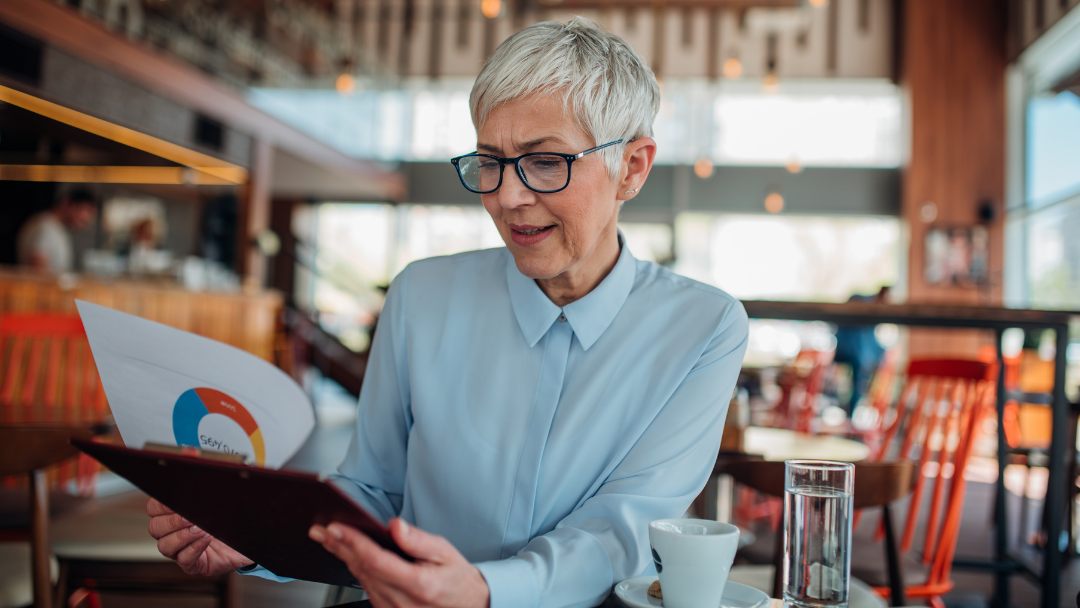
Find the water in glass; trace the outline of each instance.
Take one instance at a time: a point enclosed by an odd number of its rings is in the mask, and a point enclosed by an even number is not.
[[[841,489],[811,485],[797,485],[787,487],[785,494],[785,516],[786,526],[784,574],[784,599],[786,604],[816,608],[847,607],[850,570],[850,555],[852,503],[852,494]]]

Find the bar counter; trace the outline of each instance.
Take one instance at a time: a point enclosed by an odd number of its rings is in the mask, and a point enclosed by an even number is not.
[[[0,268],[0,315],[14,313],[75,312],[74,299],[81,299],[127,312],[232,345],[269,361],[274,361],[276,332],[279,327],[283,302],[281,294],[273,291],[252,291],[224,292],[192,291],[168,280],[107,279],[75,275],[52,276],[40,275],[9,268]]]

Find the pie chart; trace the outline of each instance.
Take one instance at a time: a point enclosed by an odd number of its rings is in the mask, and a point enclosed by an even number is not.
[[[246,408],[230,395],[212,388],[201,387],[187,390],[178,397],[173,410],[173,429],[177,445],[235,454],[244,454],[260,466],[265,463],[265,447],[259,426]]]

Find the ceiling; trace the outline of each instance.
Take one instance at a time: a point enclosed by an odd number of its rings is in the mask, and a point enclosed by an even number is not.
[[[215,77],[241,87],[331,87],[340,74],[392,83],[409,78],[473,77],[499,41],[531,22],[548,19],[563,20],[578,13],[589,17],[628,40],[660,76],[719,79],[725,75],[724,62],[736,57],[741,62],[740,75],[759,78],[769,72],[789,78],[892,77],[894,0],[274,0],[188,0],[179,3],[162,0],[114,0],[110,2],[82,2],[81,13],[117,32],[184,60]]]

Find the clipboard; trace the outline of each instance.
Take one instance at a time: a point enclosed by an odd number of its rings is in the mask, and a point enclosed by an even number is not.
[[[314,474],[257,467],[216,459],[154,449],[136,449],[73,437],[74,446],[223,542],[279,576],[336,585],[357,586],[356,580],[341,561],[307,536],[310,525],[337,522],[356,528],[384,548],[412,561],[394,542],[387,527],[338,488]]]

